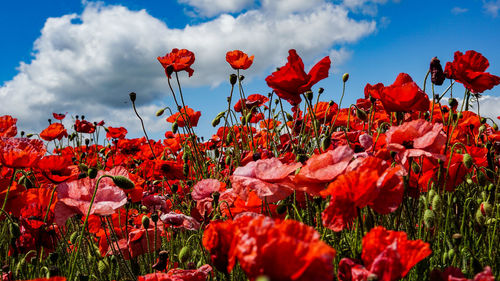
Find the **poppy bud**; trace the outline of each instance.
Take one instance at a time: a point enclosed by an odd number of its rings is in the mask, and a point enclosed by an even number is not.
[[[494,124],[493,122],[492,127],[494,131],[498,131],[498,126],[495,122]]]
[[[190,155],[191,157],[191,152],[189,150],[185,150],[183,153],[182,158],[183,162],[185,162],[186,163],[189,159]]]
[[[136,93],[135,92],[131,92],[129,95],[130,100],[133,102],[135,102],[136,98]]]
[[[252,116],[252,112],[249,112],[245,117],[245,122],[248,123],[251,121]]]
[[[172,65],[168,65],[165,69],[166,74],[169,79],[174,71],[174,66]]]
[[[486,130],[486,126],[484,124],[480,126],[478,130],[479,134],[481,134]]]
[[[235,74],[231,74],[229,78],[230,83],[231,85],[235,85],[237,81],[237,75]]]
[[[21,236],[21,232],[20,229],[19,224],[15,222],[11,222],[9,225],[9,231],[12,237],[14,237],[16,239],[20,237]]]
[[[118,175],[117,176],[113,176],[112,179],[114,184],[119,187],[126,190],[131,189],[133,189],[135,186],[134,182],[133,182],[128,178],[124,176]]]
[[[143,225],[144,229],[148,229],[150,224],[150,220],[149,217],[145,216],[143,216],[142,219],[141,224],[142,222],[142,227]]]
[[[446,77],[445,77],[440,61],[437,57],[435,57],[431,60],[430,64],[430,68],[429,70],[431,74],[431,80],[433,84],[438,85],[442,85]]]
[[[220,196],[220,193],[216,191],[216,193],[215,191],[212,195],[213,201],[213,205],[216,206],[218,205]]]
[[[470,169],[471,168],[473,164],[473,160],[470,154],[467,153],[463,155],[463,159],[462,161],[464,165],[467,169]]]
[[[254,280],[257,281],[271,281],[271,280],[268,276],[262,275],[260,276],[259,276]]]
[[[313,92],[309,90],[310,91],[305,92],[305,94],[306,98],[310,101],[312,101],[313,97],[314,97]]]
[[[231,162],[231,158],[228,154],[228,157],[227,155],[225,159],[225,163],[228,167],[229,166]]]
[[[348,81],[349,77],[349,73],[344,73],[342,77],[343,82],[346,83]]]
[[[420,172],[421,170],[419,165],[417,164],[419,163],[413,162],[412,163],[412,167],[411,165],[412,171],[416,174],[420,174]]]
[[[165,270],[168,260],[168,252],[166,251],[160,251],[158,255],[158,261],[151,267],[156,270],[161,271]]]
[[[175,135],[176,134],[178,130],[178,126],[177,122],[174,122],[172,125],[172,131]]]
[[[216,116],[216,118],[212,120],[212,126],[215,127],[219,125],[220,121],[221,118],[217,118]]]
[[[77,238],[79,234],[76,230],[75,232],[72,233],[69,240],[70,240],[71,244],[73,244],[73,246],[76,242]]]
[[[365,121],[369,118],[368,117],[367,113],[363,110],[356,107],[356,114],[357,118],[358,118],[363,121]]]
[[[88,174],[89,178],[94,179],[98,176],[97,175],[98,172],[96,168],[91,168],[89,169],[88,170]]]
[[[246,116],[243,118],[241,118],[241,123],[242,125],[246,125],[247,123],[247,121]]]
[[[165,110],[163,107],[162,109],[158,110],[155,115],[158,117],[162,115],[163,115],[163,114]]]
[[[178,190],[178,185],[177,184],[173,184],[170,188],[172,193],[176,193]]]
[[[331,143],[331,137],[327,135],[326,137],[322,139],[321,144],[321,148],[324,152],[325,151],[330,147]]]
[[[191,254],[190,250],[188,246],[184,246],[180,251],[178,256],[180,261],[183,263],[184,263],[190,258]]]
[[[432,205],[432,210],[436,212],[440,212],[442,208],[442,202],[441,198],[439,194],[437,194],[432,198],[431,207]]]
[[[286,117],[289,122],[290,120],[290,122],[294,120],[294,119],[292,115],[288,113],[286,113]]]
[[[287,209],[287,205],[283,202],[282,202],[277,206],[276,211],[277,213],[281,215],[281,214],[285,213]]]
[[[107,275],[109,272],[109,264],[105,261],[107,260],[100,260],[98,263],[98,270],[100,274]]]
[[[427,209],[424,213],[424,223],[426,227],[431,228],[434,226],[435,220],[435,214],[433,210],[431,210]]]
[[[328,104],[330,106],[332,106],[336,103],[332,100],[330,100]]]

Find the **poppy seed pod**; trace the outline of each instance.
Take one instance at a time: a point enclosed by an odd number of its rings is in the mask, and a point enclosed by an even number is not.
[[[158,221],[159,217],[157,213],[152,213],[151,216],[151,220],[156,224]]]
[[[349,77],[349,73],[344,73],[342,77],[343,82],[346,83],[348,81]]]
[[[129,189],[133,189],[135,186],[134,182],[133,182],[125,176],[117,175],[118,176],[113,176],[112,179],[114,184],[119,187],[126,190]]]
[[[314,96],[313,92],[312,91],[309,91],[305,92],[305,94],[306,98],[310,101],[312,101],[312,100]]]
[[[318,94],[322,94],[324,92],[324,88],[320,87],[318,90]]]
[[[133,102],[135,102],[136,98],[136,93],[134,92],[130,92],[132,93],[129,93],[130,100]]]

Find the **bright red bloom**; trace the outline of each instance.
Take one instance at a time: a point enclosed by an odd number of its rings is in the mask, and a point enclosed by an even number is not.
[[[108,127],[107,129],[106,127],[106,137],[109,139],[113,138],[116,139],[124,139],[126,135],[129,132],[123,127],[118,127],[116,128],[112,127]]]
[[[95,125],[85,120],[81,120],[81,121],[77,119],[75,122],[74,127],[74,128],[76,132],[85,133],[94,133],[95,131]]]
[[[288,60],[287,64],[276,71],[266,78],[266,81],[269,87],[273,88],[279,97],[286,100],[293,105],[298,105],[301,101],[301,97],[300,95],[311,89],[312,86],[321,80],[328,77],[328,73],[330,68],[331,62],[329,56],[325,57],[320,61],[306,74],[304,70],[304,65],[301,59],[293,48],[289,52]]]
[[[381,100],[383,95],[382,93],[385,87],[384,88],[384,84],[380,83],[373,85],[367,83],[367,84],[364,89],[365,98],[367,99],[370,97],[374,98],[375,99]]]
[[[21,138],[0,138],[0,163],[8,167],[13,168],[27,168],[31,167],[45,154],[46,150],[43,141],[35,139]]]
[[[63,120],[65,117],[67,113],[67,112],[63,114],[61,113],[52,113],[54,118],[57,120]]]
[[[67,280],[66,277],[62,277],[56,276],[57,277],[43,278],[39,278],[28,280],[26,281],[65,281]]]
[[[495,279],[494,275],[493,275],[489,266],[486,266],[483,271],[476,274],[473,279],[467,279],[463,274],[459,268],[453,267],[448,267],[441,271],[435,268],[431,273],[430,277],[430,281],[494,281]]]
[[[41,138],[47,141],[51,141],[56,139],[60,140],[64,137],[68,136],[67,130],[65,129],[63,124],[59,123],[52,123],[45,129],[39,134]]]
[[[137,257],[145,253],[149,252],[153,252],[161,248],[161,239],[159,239],[160,234],[158,232],[155,246],[155,227],[151,227],[146,230],[144,228],[132,230],[133,231],[129,232],[129,236],[127,244],[127,248],[132,258]],[[149,251],[147,250],[149,246]]]
[[[226,61],[230,64],[233,69],[243,69],[243,70],[247,69],[252,65],[254,57],[252,54],[249,58],[247,54],[239,50],[233,50],[235,51],[230,51],[226,53]]]
[[[153,273],[138,277],[138,281],[206,281],[209,274],[212,270],[211,266],[206,264],[195,270],[172,269],[165,273]]]
[[[17,120],[16,118],[12,118],[12,116],[8,115],[3,115],[5,116],[0,116],[0,138],[3,137],[12,137],[16,136],[17,132],[17,128],[16,124]]]
[[[299,222],[291,220],[276,220],[263,216],[242,216],[235,221],[244,220],[237,228],[229,255],[230,260],[229,269],[233,267],[237,259],[241,267],[249,279],[253,281],[260,275],[266,275],[271,280],[297,280],[301,281],[312,280],[333,280],[333,261],[336,251],[321,240],[319,234],[314,228]]]
[[[269,98],[259,94],[251,94],[253,95],[249,95],[246,99],[242,99],[238,100],[236,104],[234,106],[234,110],[237,112],[242,112],[243,106],[244,105],[248,111],[255,107],[259,107],[263,105],[270,100],[269,99]]]
[[[393,84],[383,88],[382,92],[379,98],[387,112],[397,112],[420,111],[427,111],[430,106],[430,102],[427,96],[412,79],[407,73],[400,73]],[[365,97],[368,93],[374,96],[380,93],[380,83],[373,86],[367,84],[368,90],[365,86]]]
[[[292,179],[289,175],[302,165],[299,163],[284,164],[276,158],[272,158],[257,161],[253,161],[242,167],[238,167],[230,178],[233,190],[244,200],[246,200],[250,190],[255,190],[260,199],[267,198],[268,202],[275,202],[285,198],[293,192],[294,185]]]
[[[200,111],[195,111],[187,106],[185,106],[178,112],[172,115],[166,119],[166,121],[172,123],[177,122],[179,128],[180,127],[185,127],[188,123],[190,127],[194,127],[197,126],[201,113]]]
[[[231,221],[212,221],[205,230],[203,234],[203,238],[202,242],[204,247],[209,251],[212,262],[216,269],[219,271],[227,273],[227,270],[229,262],[229,253],[235,233],[236,229],[236,224]]]
[[[364,266],[357,264],[349,258],[345,258],[340,261],[339,268],[338,277],[340,281],[365,280],[369,277],[373,277],[380,281],[392,281],[399,280],[405,276],[413,266],[432,253],[429,244],[419,240],[407,240],[407,236],[405,232],[400,232],[387,230],[379,225],[368,232],[363,239],[362,246],[363,244],[362,257]]]
[[[481,54],[473,50],[469,50],[464,54],[459,51],[455,52],[453,62],[447,62],[444,73],[449,78],[454,79],[464,85],[468,89],[474,93],[481,93],[492,88],[500,83],[500,77],[484,72],[489,66],[488,60]]]
[[[165,72],[168,78],[171,78],[170,73],[167,72],[170,65],[173,69],[173,72],[187,71],[190,77],[195,72],[191,67],[195,60],[195,56],[193,52],[185,49],[180,49],[174,48],[171,53],[167,53],[164,57],[157,57],[158,60],[162,65],[165,69]]]

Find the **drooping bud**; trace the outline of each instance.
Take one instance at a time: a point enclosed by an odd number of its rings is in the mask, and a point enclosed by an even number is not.
[[[438,194],[437,194],[432,198],[431,207],[432,205],[432,210],[436,212],[440,212],[442,209],[442,203],[441,196]]]
[[[158,110],[155,115],[158,117],[162,115],[163,115],[163,114],[165,110],[163,107],[162,109]]]
[[[180,261],[183,263],[184,263],[190,258],[191,254],[190,250],[188,246],[184,246],[180,251],[178,256]]]
[[[324,152],[325,151],[330,147],[331,143],[331,138],[328,134],[326,137],[322,139],[321,144],[321,148]]]
[[[290,122],[294,120],[294,119],[292,115],[288,113],[286,113],[286,117],[289,122],[290,120]]]
[[[159,218],[158,214],[155,212],[151,214],[151,220],[154,222],[152,223],[157,223]]]
[[[473,160],[470,154],[467,153],[463,155],[463,159],[462,161],[464,165],[467,169],[470,169],[471,168],[473,164]]]
[[[136,93],[135,92],[131,92],[129,95],[130,100],[133,102],[135,102],[136,98]]]
[[[356,114],[357,118],[363,121],[365,121],[369,118],[368,117],[367,113],[363,110],[356,107]]]
[[[435,220],[435,214],[433,210],[431,210],[427,209],[424,213],[424,223],[426,227],[431,228],[434,226]]]
[[[442,85],[444,81],[446,78],[443,71],[440,61],[437,57],[435,57],[431,60],[430,64],[430,68],[429,70],[431,74],[431,80],[433,84],[438,85]]]
[[[318,90],[318,94],[320,94],[320,95],[324,92],[324,88],[320,87]]]
[[[135,188],[135,185],[133,181],[132,181],[128,178],[124,176],[118,175],[114,176],[112,176],[113,183],[117,186],[121,188],[126,190]]]
[[[344,73],[342,77],[342,80],[345,84],[348,80],[349,78],[349,73]]]
[[[141,224],[142,222],[142,226],[145,228],[143,229],[148,229],[150,224],[150,220],[148,216],[143,216],[142,219]]]
[[[174,66],[170,64],[171,65],[168,65],[165,69],[166,74],[169,79],[174,71]]]
[[[172,125],[172,131],[175,135],[177,133],[178,129],[178,123],[176,122],[175,121]]]
[[[94,179],[97,177],[98,172],[96,168],[89,168],[88,170],[88,174],[89,178]]]
[[[237,81],[237,75],[235,74],[231,74],[229,78],[230,83],[231,85],[235,85]]]
[[[221,117],[217,117],[213,119],[212,122],[212,126],[215,127],[219,125]]]

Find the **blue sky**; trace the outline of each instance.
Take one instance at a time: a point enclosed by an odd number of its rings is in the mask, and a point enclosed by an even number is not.
[[[156,118],[154,114],[159,107],[173,105],[163,71],[156,59],[174,48],[188,48],[196,53],[195,72],[191,78],[182,80],[186,101],[194,109],[203,111],[197,132],[208,137],[216,130],[210,127],[210,120],[225,107],[225,98],[229,92],[227,77],[232,71],[224,59],[225,51],[240,49],[256,56],[254,66],[244,72],[246,94],[258,93],[265,94],[270,91],[264,80],[275,68],[285,63],[288,49],[295,47],[304,60],[307,71],[316,61],[329,54],[334,62],[329,78],[317,84],[326,89],[323,99],[338,101],[340,97],[341,77],[344,72],[350,73],[344,106],[362,96],[365,83],[378,83],[391,84],[400,72],[407,72],[421,86],[431,58],[437,56],[443,64],[452,60],[454,51],[477,50],[490,60],[489,72],[500,76],[500,21],[498,0],[436,1],[345,0],[341,1],[315,0],[306,1],[254,0],[102,1],[66,1],[60,0],[34,1],[0,1],[0,31],[4,44],[0,44],[0,96],[2,103],[0,115],[10,114],[18,118],[18,126],[30,132],[38,132],[45,127],[52,112],[68,112],[71,116],[85,114],[90,121],[103,119],[111,126],[126,126],[132,136],[140,136],[138,120],[134,119],[128,99],[128,91],[138,92],[139,110],[146,120],[148,129],[157,140],[171,126],[162,118]],[[500,116],[500,91],[498,87],[484,93],[482,110],[492,116]],[[458,83],[455,93],[463,94],[463,87]],[[437,87],[437,92],[442,91],[445,87]]]

